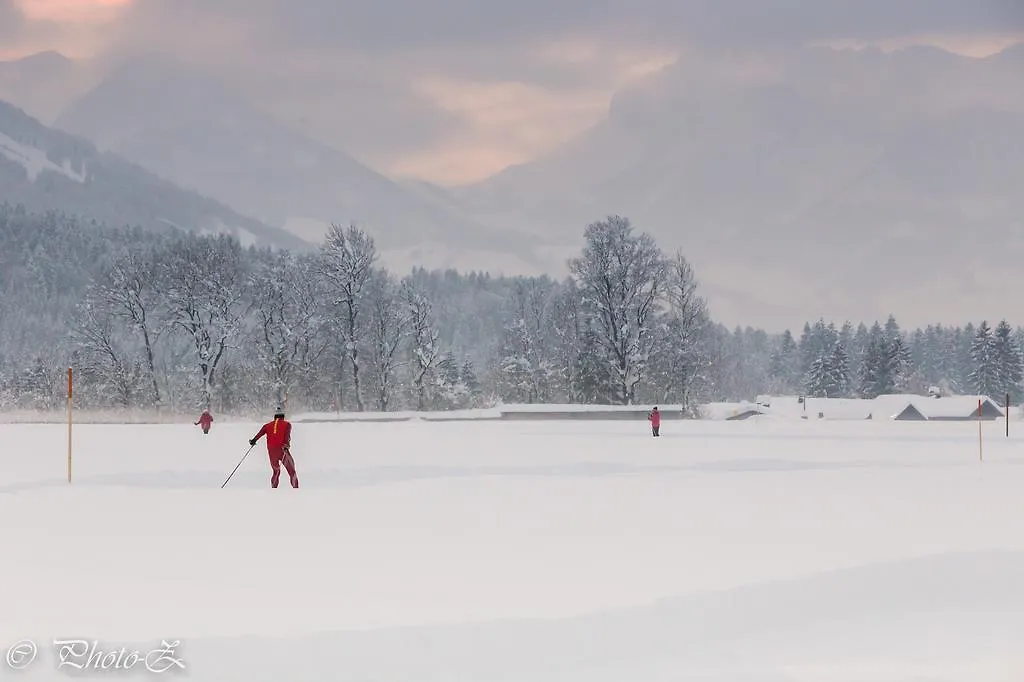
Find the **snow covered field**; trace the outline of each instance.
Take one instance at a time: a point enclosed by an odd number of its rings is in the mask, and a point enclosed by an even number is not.
[[[13,674],[0,659],[0,680],[68,680],[69,669],[56,670],[53,638],[96,640],[101,653],[125,646],[147,652],[163,640],[178,640],[188,679],[205,681],[514,682],[640,682],[671,680],[710,682],[1008,682],[1024,679],[1024,430],[1005,439],[1003,422],[985,423],[985,463],[978,462],[978,424],[751,420],[742,422],[666,422],[660,439],[649,438],[646,422],[592,421],[295,424],[294,452],[303,488],[270,490],[266,450],[260,442],[225,489],[219,487],[246,449],[256,425],[216,424],[208,437],[191,425],[76,426],[74,484],[65,482],[66,432],[60,425],[0,425],[0,531],[0,650],[20,655],[28,638],[41,647],[32,666]],[[90,671],[75,678],[119,678],[116,671]]]

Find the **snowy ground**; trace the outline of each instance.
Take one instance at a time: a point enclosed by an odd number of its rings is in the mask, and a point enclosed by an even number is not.
[[[68,679],[69,667],[57,672],[53,638],[97,640],[100,653],[127,647],[146,653],[162,640],[176,640],[190,680],[406,682],[641,682],[672,680],[707,682],[1015,682],[1024,679],[1024,432],[1004,438],[1002,422],[985,423],[984,463],[979,463],[977,423],[773,422],[668,422],[656,441],[642,422],[497,422],[296,424],[294,449],[303,488],[270,490],[265,448],[258,445],[225,490],[220,485],[245,451],[255,426],[220,424],[205,438],[195,426],[77,426],[73,485],[66,482],[66,431],[57,425],[0,425],[0,532],[0,650],[18,659],[28,638],[40,646],[35,663],[15,675],[0,661],[0,680]],[[118,673],[95,670],[71,677],[102,680]]]

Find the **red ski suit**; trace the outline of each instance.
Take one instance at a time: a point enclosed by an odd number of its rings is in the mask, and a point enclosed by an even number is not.
[[[290,482],[293,488],[299,488],[299,483],[290,449],[291,423],[281,418],[277,418],[273,421],[265,424],[250,442],[254,443],[266,435],[268,452],[272,470],[271,487],[277,489],[279,481],[282,463],[289,474]]]
[[[204,433],[209,432],[213,419],[209,412],[204,411],[195,424],[201,426]]]

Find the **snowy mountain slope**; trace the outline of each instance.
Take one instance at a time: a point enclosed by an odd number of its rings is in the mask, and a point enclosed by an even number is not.
[[[64,159],[63,163],[59,165],[47,157],[46,152],[30,145],[22,143],[4,133],[0,133],[0,155],[23,166],[26,172],[29,182],[35,183],[44,171],[52,172],[66,177],[75,182],[84,183],[89,179],[84,169],[78,170],[71,167],[70,159]]]
[[[767,315],[760,294],[771,291],[771,303],[787,307],[793,323],[817,312],[823,301],[853,317],[876,317],[894,309],[919,311],[923,317],[978,316],[977,303],[997,294],[991,287],[945,297],[947,283],[1005,267],[1024,258],[1024,237],[1019,222],[1024,200],[1017,189],[1024,183],[1024,94],[1018,82],[1024,47],[984,59],[968,59],[929,47],[894,52],[813,50],[793,54],[771,67],[769,76],[755,77],[742,64],[731,71],[718,62],[678,65],[619,93],[610,104],[608,117],[584,135],[542,159],[510,169],[455,194],[472,210],[540,228],[552,242],[568,242],[583,224],[611,212],[627,215],[669,248],[685,247],[705,284],[737,294],[726,310],[715,307],[724,319],[778,328],[777,314]]]
[[[372,233],[383,250],[428,246],[445,249],[452,256],[463,250],[514,254],[528,261],[531,256],[522,239],[485,228],[442,201],[406,189],[347,155],[283,126],[231,91],[226,85],[174,63],[155,58],[139,58],[115,68],[97,87],[71,105],[58,119],[59,125],[189,188],[219,198],[242,211],[307,236],[323,233],[329,223],[358,223]]]
[[[0,201],[22,205],[34,211],[57,210],[98,220],[114,225],[132,224],[158,229],[171,225],[187,230],[234,234],[244,243],[293,248],[310,248],[309,244],[284,231],[239,214],[230,208],[198,194],[184,190],[113,154],[99,152],[89,141],[45,126],[16,107],[0,101]]]

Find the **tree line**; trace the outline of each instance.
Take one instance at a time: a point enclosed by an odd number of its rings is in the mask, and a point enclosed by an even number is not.
[[[799,338],[748,328],[727,329],[713,320],[692,267],[682,253],[666,254],[649,235],[637,231],[626,217],[610,216],[585,227],[581,252],[569,262],[570,277],[492,277],[485,273],[414,270],[400,277],[381,266],[373,236],[356,226],[333,226],[318,249],[302,253],[246,247],[230,236],[108,227],[57,213],[34,214],[17,207],[0,208],[0,409],[57,409],[63,405],[65,367],[77,368],[77,404],[94,409],[160,409],[178,412],[210,407],[216,412],[251,413],[287,404],[290,410],[447,410],[505,403],[682,404],[693,413],[706,401],[750,399],[761,393],[804,393],[821,396],[866,396],[941,386],[946,392],[1020,393],[1020,332],[1006,324],[901,331],[892,316],[884,325],[808,323]]]
[[[782,334],[772,355],[770,377],[774,390],[801,391],[812,397],[873,397],[896,393],[980,394],[1003,402],[1008,394],[1013,402],[1022,398],[1024,330],[1014,328],[1003,319],[993,327],[986,321],[961,327],[933,325],[907,333],[902,332],[895,318],[891,315],[883,326],[876,321],[870,328],[862,323],[855,328],[848,321],[839,328],[833,321],[827,324],[822,320],[805,326],[798,343],[788,331]]]

